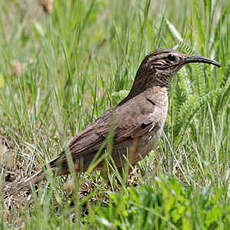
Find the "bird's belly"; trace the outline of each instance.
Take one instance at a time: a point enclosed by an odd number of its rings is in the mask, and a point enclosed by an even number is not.
[[[136,150],[135,156],[132,162],[132,164],[134,164],[141,160],[150,152],[156,147],[159,141],[162,131],[162,127],[157,127],[157,129],[155,129],[150,132],[146,135],[141,137],[139,141],[139,144]]]

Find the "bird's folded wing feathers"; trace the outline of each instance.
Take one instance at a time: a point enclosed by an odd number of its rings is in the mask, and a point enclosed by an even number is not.
[[[150,131],[157,124],[159,119],[159,115],[157,111],[156,106],[145,100],[144,103],[142,99],[140,103],[138,103],[138,100],[133,100],[128,103],[127,102],[125,106],[121,106],[114,109],[111,109],[106,112],[71,141],[69,145],[69,150],[71,154],[73,159],[78,159],[92,153],[97,152],[100,148],[102,144],[111,131],[111,129],[115,129],[113,131],[114,136],[113,141],[114,145],[129,139],[133,139],[141,136]],[[60,156],[61,161],[65,160],[65,155]],[[129,107],[134,107],[134,109],[132,108]]]
[[[128,104],[125,106],[117,107],[116,109],[108,111],[87,128],[83,131],[74,139],[72,141],[69,146],[71,154],[78,155],[79,157],[85,154],[93,152],[98,151],[101,145],[113,128],[114,130],[114,144],[117,144],[126,139],[138,137],[143,135],[149,131],[150,129],[154,128],[155,124],[158,123],[159,117],[156,106],[146,101],[141,100],[141,105],[136,101],[130,101],[130,105]],[[134,107],[135,109],[130,109],[130,107]]]

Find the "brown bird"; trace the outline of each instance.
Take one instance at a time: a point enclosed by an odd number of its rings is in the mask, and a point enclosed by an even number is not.
[[[194,62],[199,62],[211,64],[220,67],[221,65],[215,61],[205,57],[197,56],[192,56],[175,51],[171,49],[157,49],[146,56],[142,62],[138,70],[132,87],[127,97],[120,102],[116,107],[112,108],[107,111],[74,138],[70,143],[67,150],[62,152],[57,158],[48,163],[55,175],[64,175],[70,172],[68,165],[66,152],[70,154],[76,172],[82,172],[87,170],[92,162],[98,162],[95,169],[103,169],[105,162],[104,158],[106,151],[106,146],[105,142],[107,137],[111,134],[112,138],[112,145],[111,154],[112,158],[115,163],[118,170],[121,170],[128,158],[131,165],[133,165],[146,156],[155,147],[161,135],[168,111],[168,92],[171,80],[175,73],[186,64]],[[45,170],[42,170],[19,185],[17,191],[24,187],[28,187],[32,183],[37,183],[45,177]]]

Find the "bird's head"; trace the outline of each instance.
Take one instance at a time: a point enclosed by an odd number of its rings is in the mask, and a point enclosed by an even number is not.
[[[222,66],[214,60],[205,57],[199,56],[192,56],[178,52],[172,49],[157,49],[146,56],[142,62],[138,70],[136,78],[141,78],[139,79],[147,85],[151,86],[157,85],[155,86],[169,87],[170,81],[176,72],[182,67],[186,64],[190,63],[197,62],[205,63],[215,65],[219,67]]]
[[[175,73],[186,64],[196,62],[211,64],[220,67],[221,65],[214,60],[205,57],[199,56],[193,56],[181,53],[175,50],[171,49],[156,49],[156,50],[147,55],[142,62],[138,70],[132,87],[128,95],[119,105],[123,104],[130,99],[150,88],[157,87],[155,86],[163,87],[169,89],[170,82]]]

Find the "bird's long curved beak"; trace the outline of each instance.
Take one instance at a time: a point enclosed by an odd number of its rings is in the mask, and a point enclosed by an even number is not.
[[[206,63],[214,65],[218,67],[221,67],[221,65],[217,62],[214,60],[201,56],[189,56],[185,58],[184,61],[186,62],[184,62],[185,64],[190,63],[197,62]]]

